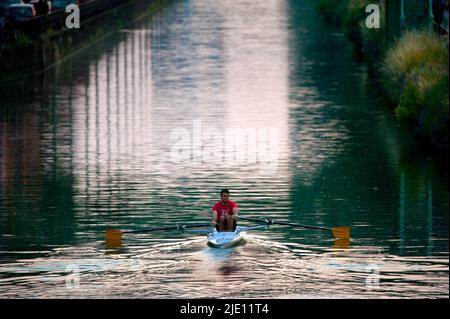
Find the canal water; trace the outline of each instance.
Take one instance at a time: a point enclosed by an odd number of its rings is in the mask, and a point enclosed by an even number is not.
[[[408,131],[397,123],[387,100],[367,75],[367,66],[357,58],[342,29],[325,25],[316,9],[316,0],[220,1],[186,0],[170,2],[165,8],[107,36],[36,77],[0,84],[0,297],[5,298],[361,298],[448,298],[449,285],[448,224],[449,219],[448,166],[415,144]],[[147,227],[173,226],[179,223],[209,223],[211,206],[218,200],[220,188],[229,188],[242,216],[328,227],[350,225],[351,241],[334,240],[328,231],[276,226],[251,232],[243,245],[225,250],[207,247],[204,234],[172,231],[125,235],[120,246],[105,243],[104,229],[136,230]]]

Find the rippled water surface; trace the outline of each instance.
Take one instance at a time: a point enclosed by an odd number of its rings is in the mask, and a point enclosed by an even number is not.
[[[396,122],[387,100],[368,77],[365,65],[358,60],[342,30],[326,26],[317,14],[315,1],[251,0],[221,1],[174,1],[161,10],[92,44],[88,48],[35,78],[0,84],[0,297],[87,297],[178,298],[182,297],[315,298],[337,298],[448,297],[448,167],[416,145],[407,131]],[[352,237],[350,242],[334,241],[328,232],[281,226],[250,232],[245,244],[227,250],[208,247],[201,233],[158,232],[125,236],[120,247],[110,247],[104,241],[105,228],[136,229],[188,222],[207,223],[210,218],[209,210],[223,187],[229,188],[243,215],[325,227],[350,225]]]

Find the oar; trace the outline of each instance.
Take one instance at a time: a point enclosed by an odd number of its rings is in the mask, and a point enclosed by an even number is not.
[[[328,228],[324,227],[312,226],[297,224],[284,222],[280,222],[274,221],[270,219],[264,220],[243,217],[239,216],[238,219],[243,220],[245,220],[255,222],[267,223],[269,225],[273,224],[284,225],[295,227],[324,230],[331,231],[334,237],[337,238],[342,238],[349,239],[350,237],[350,231],[349,227],[338,227]]]
[[[179,225],[166,227],[141,229],[137,230],[123,231],[116,229],[108,229],[105,231],[106,239],[109,240],[116,241],[120,241],[123,235],[123,234],[134,233],[143,233],[155,231],[170,230],[181,230],[181,231],[186,228],[200,227],[211,226],[211,224],[188,224],[186,225]]]

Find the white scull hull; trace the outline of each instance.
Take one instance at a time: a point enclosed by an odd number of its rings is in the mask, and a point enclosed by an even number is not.
[[[232,247],[244,242],[245,236],[247,232],[244,230],[242,230],[238,225],[234,231],[228,232],[217,232],[214,228],[213,232],[208,234],[208,245],[217,248],[227,248]]]

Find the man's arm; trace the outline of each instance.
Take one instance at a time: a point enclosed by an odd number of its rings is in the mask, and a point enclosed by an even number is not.
[[[212,221],[211,223],[214,227],[217,223],[217,212],[216,210],[212,210]]]
[[[233,213],[232,218],[235,220],[239,219],[238,218],[238,208],[237,206],[233,208]]]

